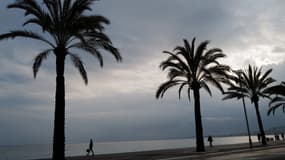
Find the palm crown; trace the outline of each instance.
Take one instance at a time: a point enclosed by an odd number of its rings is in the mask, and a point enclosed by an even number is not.
[[[275,82],[275,80],[268,75],[272,72],[272,69],[267,70],[263,75],[262,72],[262,68],[253,67],[249,65],[247,70],[245,71],[239,71],[235,73],[238,73],[234,76],[230,76],[232,80],[236,83],[229,83],[230,87],[229,87],[227,92],[225,92],[226,96],[223,98],[224,100],[228,99],[237,98],[239,99],[243,97],[246,97],[250,99],[252,103],[255,101],[259,101],[259,97],[262,97],[269,98],[268,94],[265,91],[271,83]]]
[[[184,40],[184,46],[178,46],[174,49],[174,53],[167,51],[163,52],[170,55],[168,59],[164,61],[159,66],[164,70],[168,69],[168,76],[169,80],[161,85],[157,91],[156,96],[158,98],[162,98],[166,90],[174,86],[179,85],[179,99],[181,96],[181,92],[184,86],[188,87],[187,91],[189,100],[190,100],[190,90],[194,88],[198,89],[203,88],[211,95],[212,95],[211,91],[207,83],[211,83],[221,91],[224,92],[220,82],[226,80],[227,75],[227,71],[229,71],[229,67],[225,65],[220,64],[217,60],[226,56],[223,54],[221,49],[217,48],[210,49],[205,51],[209,41],[205,41],[200,44],[195,51],[195,37],[192,41],[191,47],[187,40]]]
[[[64,56],[69,55],[74,65],[79,71],[86,84],[88,83],[87,75],[83,63],[78,55],[71,50],[73,48],[81,50],[93,55],[99,60],[101,66],[103,66],[103,59],[99,49],[103,49],[109,51],[109,53],[113,54],[117,61],[121,61],[121,57],[117,49],[113,46],[111,41],[107,35],[103,33],[104,28],[104,24],[109,24],[109,20],[102,16],[98,15],[85,15],[83,12],[87,10],[91,10],[90,6],[95,0],[77,0],[73,2],[70,0],[60,1],[62,0],[43,0],[43,6],[39,5],[38,1],[34,0],[19,0],[7,6],[10,8],[17,8],[25,11],[25,16],[29,16],[23,25],[33,24],[41,28],[43,32],[48,34],[49,38],[33,31],[25,30],[15,30],[5,34],[0,35],[0,40],[4,39],[20,37],[28,38],[41,41],[47,44],[49,48],[38,54],[35,59],[33,66],[34,77],[35,77],[42,63],[42,61],[46,59],[50,53],[54,53],[57,56]]]

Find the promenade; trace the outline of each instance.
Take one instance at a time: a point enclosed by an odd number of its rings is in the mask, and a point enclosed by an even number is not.
[[[254,143],[252,149],[250,149],[247,143],[243,144],[227,145],[223,145],[215,146],[211,148],[206,146],[206,152],[200,153],[195,152],[195,148],[183,148],[162,150],[148,151],[136,152],[124,153],[110,154],[106,154],[91,156],[83,156],[67,157],[66,160],[240,160],[238,159],[247,160],[281,160],[285,159],[285,143],[280,141],[281,142],[270,142],[267,146],[263,146],[258,143]],[[44,160],[49,160],[47,159],[41,159]]]
[[[226,151],[215,152],[200,154],[199,155],[179,156],[170,158],[166,158],[160,159],[158,160],[285,160],[285,145],[283,144],[278,144],[274,145],[269,145],[265,147],[259,147],[251,149],[234,149]]]

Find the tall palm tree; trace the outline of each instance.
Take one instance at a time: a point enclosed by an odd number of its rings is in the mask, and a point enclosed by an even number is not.
[[[272,114],[270,113],[274,114],[276,109],[280,107],[284,108],[283,109],[283,112],[285,112],[285,82],[282,82],[281,84],[270,87],[269,88],[265,90],[265,92],[271,94],[269,95],[274,95],[276,96],[272,98],[269,104],[268,115]]]
[[[170,56],[164,62],[161,62],[160,66],[163,71],[167,69],[168,73],[168,80],[160,85],[156,93],[156,98],[162,98],[165,92],[170,88],[175,86],[179,86],[178,94],[180,100],[182,89],[187,86],[187,91],[189,102],[190,100],[190,91],[193,90],[194,100],[195,119],[196,131],[196,149],[199,153],[205,151],[203,136],[203,131],[201,115],[200,104],[200,89],[202,88],[206,90],[211,96],[212,94],[208,84],[211,84],[218,88],[223,93],[223,89],[220,83],[225,80],[226,75],[229,68],[228,66],[220,64],[217,60],[220,58],[224,58],[226,54],[223,54],[221,49],[217,48],[206,50],[206,48],[210,41],[205,41],[199,44],[195,50],[195,38],[193,38],[191,46],[186,39],[184,42],[184,46],[177,46],[173,51],[173,53],[168,51],[162,51]]]
[[[230,85],[231,85],[235,84],[240,86],[240,87],[242,86],[241,77],[243,71],[241,70],[232,70],[233,74],[228,76],[229,78],[230,79],[226,82]],[[247,129],[249,140],[249,144],[250,148],[252,148],[252,144],[251,135],[249,127],[248,118],[246,108],[245,101],[244,97],[241,97],[243,106],[243,108],[245,116],[246,123]],[[239,96],[238,99],[240,98]]]
[[[258,123],[262,140],[262,144],[267,145],[266,140],[261,117],[259,109],[259,98],[262,97],[266,98],[270,98],[268,94],[265,91],[271,83],[275,82],[275,80],[268,75],[272,72],[272,69],[267,70],[263,75],[262,72],[262,68],[253,67],[249,65],[247,70],[242,71],[240,78],[240,84],[233,84],[235,83],[230,84],[230,87],[229,87],[227,92],[225,92],[226,96],[222,99],[226,100],[227,99],[238,98],[238,99],[246,97],[250,99],[252,103],[254,103],[255,108],[257,116]]]
[[[27,38],[40,41],[46,44],[47,49],[39,53],[35,58],[33,66],[34,77],[36,78],[37,73],[43,61],[52,53],[54,53],[56,60],[56,85],[55,108],[54,128],[53,147],[53,160],[64,160],[65,142],[65,131],[64,127],[65,121],[65,85],[64,74],[65,60],[68,55],[70,57],[74,65],[79,71],[86,85],[87,85],[88,81],[87,75],[83,63],[78,55],[78,54],[73,53],[81,50],[94,56],[98,59],[101,67],[103,66],[103,59],[101,53],[101,49],[107,51],[113,55],[118,62],[122,59],[117,48],[114,47],[110,39],[104,32],[105,25],[110,24],[109,20],[102,16],[98,15],[88,15],[84,13],[87,11],[91,11],[91,6],[95,0],[43,0],[42,2],[38,0],[18,0],[8,6],[8,8],[16,8],[24,10],[27,18],[23,25],[33,24],[42,30],[42,34],[36,32],[32,30],[14,30],[0,36],[0,40],[6,39],[23,38]]]

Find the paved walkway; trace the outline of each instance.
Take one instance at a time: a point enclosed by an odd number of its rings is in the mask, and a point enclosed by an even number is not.
[[[279,143],[273,142],[269,143],[266,147],[258,143],[254,143],[252,149],[249,149],[248,143],[244,144],[226,145],[215,146],[211,148],[207,147],[206,152],[200,153],[195,152],[195,148],[188,148],[172,149],[162,150],[148,151],[136,152],[124,153],[110,154],[90,156],[83,156],[69,157],[65,159],[70,160],[241,160],[239,159],[246,160],[285,160],[285,142],[280,141]]]
[[[246,152],[233,154],[221,156],[211,157],[212,158],[207,158],[204,160],[285,160],[285,147],[280,147],[282,148],[275,148],[263,150],[254,151],[250,152]]]
[[[265,147],[261,147],[250,149],[235,149],[230,151],[226,151],[206,153],[198,155],[181,156],[168,158],[158,159],[161,160],[285,160],[285,144],[280,144],[272,145],[272,144]]]

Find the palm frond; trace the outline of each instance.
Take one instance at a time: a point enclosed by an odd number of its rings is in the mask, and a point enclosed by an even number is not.
[[[181,93],[184,86],[188,84],[186,83],[182,83],[179,88],[178,93],[179,99],[181,99]]]
[[[36,78],[36,76],[41,65],[43,60],[47,59],[48,55],[52,52],[50,51],[54,51],[51,49],[47,49],[49,50],[46,50],[38,54],[35,58],[33,66],[33,70],[34,78]]]
[[[156,98],[158,99],[163,97],[165,92],[170,88],[179,84],[183,81],[179,80],[170,80],[168,81],[167,81],[161,84],[158,89],[156,93]]]
[[[279,97],[278,96],[274,97],[270,102],[269,105],[273,105],[275,103],[281,102],[285,103],[285,97]]]
[[[122,58],[117,47],[116,49],[111,43],[112,42],[101,41],[103,40],[97,39],[96,41],[90,42],[93,46],[104,49],[105,50],[109,52],[107,53],[110,53],[115,57],[116,61],[120,62],[121,60],[122,62]]]
[[[76,17],[83,14],[83,12],[87,10],[91,11],[91,7],[90,9],[91,4],[96,0],[78,0],[76,1],[75,1],[69,10],[69,17]]]
[[[178,70],[174,68],[173,68],[169,69],[169,71],[167,77],[172,80],[172,79],[179,78],[186,78],[186,80],[188,75],[184,72],[179,70]]]
[[[272,71],[272,69],[270,69],[266,71],[263,75],[262,77],[261,75],[260,81],[263,82],[266,78],[267,80],[268,76]],[[258,72],[261,73],[261,70]],[[259,77],[258,75],[257,77]],[[260,67],[260,69],[261,69],[261,68]]]
[[[60,16],[59,7],[60,7],[55,0],[43,0],[44,3],[43,3],[48,10],[48,11],[51,16],[54,22],[55,21],[56,23],[60,22],[61,14]]]
[[[23,24],[23,26],[26,26],[28,24],[32,24],[43,25],[41,24],[42,22],[37,18],[33,18],[26,20]]]
[[[221,52],[223,52],[222,49],[218,48],[213,48],[211,49],[210,49],[207,51],[206,52],[204,55],[205,58],[208,59],[206,58],[213,59],[214,60],[218,58],[223,58],[227,56]]]
[[[21,9],[25,11],[25,16],[32,15],[33,15],[32,18],[29,19],[24,22],[24,26],[28,24],[35,24],[42,28],[44,32],[45,31],[47,30],[50,32],[52,31],[52,27],[54,24],[51,17],[50,16],[36,1],[32,0],[19,0],[9,5],[8,4],[8,8],[16,8]]]
[[[277,109],[281,107],[282,107],[283,112],[285,113],[285,103],[276,103],[275,105],[271,105],[268,110],[267,113],[267,115],[270,115],[272,113],[274,116],[276,109]]]
[[[17,1],[13,3],[8,5],[7,8],[16,8],[21,9],[25,11],[25,14],[26,16],[31,14],[35,16],[36,17],[40,18],[40,16],[43,12],[43,11],[40,5],[34,0],[17,0]]]
[[[195,37],[192,39],[191,46],[191,50],[189,54],[190,54],[191,59],[194,59],[195,47],[195,42],[196,38]]]
[[[221,84],[218,79],[213,77],[210,75],[208,76],[206,76],[208,77],[204,80],[210,83],[219,90],[222,92],[220,93],[224,93],[224,90]]]
[[[164,70],[168,68],[174,68],[178,70],[182,70],[181,71],[185,70],[181,64],[180,63],[176,63],[171,61],[166,60],[166,61],[161,62],[160,67],[163,71]]]
[[[188,84],[189,86],[187,90],[187,92],[189,103],[191,100],[191,85]]]
[[[0,36],[0,41],[6,39],[12,39],[20,37],[24,38],[28,38],[41,41],[46,43],[52,47],[55,48],[54,45],[44,38],[38,34],[34,32],[30,31],[16,30],[12,31],[8,32],[10,33],[2,34]]]
[[[227,96],[223,97],[223,100],[226,100],[235,98],[239,99],[245,97],[243,94],[237,92],[231,91],[226,91],[228,92],[224,92],[224,96],[225,95]]]
[[[77,28],[85,29],[89,30],[93,30],[96,29],[101,32],[102,31],[103,31],[105,27],[104,28],[104,24],[110,24],[110,21],[106,18],[102,16],[98,15],[91,15],[85,16],[86,15],[78,17],[77,21],[79,21],[75,23]]]
[[[201,88],[205,89],[211,97],[212,95],[212,93],[207,83],[203,81],[201,82],[200,83]]]
[[[79,42],[81,43],[77,43],[71,46],[72,47],[83,50],[84,51],[91,54],[92,55],[96,57],[99,61],[101,67],[103,67],[103,58],[101,53],[95,48],[87,43],[84,43],[86,44]]]
[[[82,77],[86,85],[88,84],[88,79],[87,74],[85,70],[84,65],[82,61],[78,55],[71,53],[67,54],[69,55],[74,65],[78,70]]]
[[[270,87],[266,88],[264,91],[264,93],[267,93],[273,95],[271,94],[275,94],[285,96],[285,85],[283,84],[279,84],[281,85],[277,85]]]
[[[168,60],[166,61],[177,61],[183,68],[184,69],[188,71],[189,72],[190,72],[189,68],[185,62],[178,56],[168,51],[164,51],[162,52],[170,55],[170,56]]]
[[[103,65],[103,60],[102,56],[100,52],[100,49],[103,49],[107,51],[113,55],[118,62],[122,61],[122,58],[120,54],[118,49],[113,46],[111,41],[108,37],[108,36],[102,33],[97,33],[93,32],[91,33],[84,33],[80,39],[81,39],[81,41],[73,44],[68,47],[69,48],[76,48],[81,49],[89,53],[90,53],[98,58],[101,68]],[[82,38],[85,36],[87,39]]]
[[[263,81],[264,82],[259,84],[259,89],[262,90],[268,88],[268,84],[269,85],[273,83],[277,81],[276,80],[270,77],[269,77]]]
[[[208,41],[204,41],[200,43],[196,51],[194,58],[194,66],[198,66],[199,62],[199,61],[201,58],[207,46],[210,42],[211,41],[206,40]]]
[[[187,55],[187,57],[190,57],[186,59],[192,59],[193,57],[192,58],[190,52],[191,54],[191,47],[188,41],[187,40],[187,39],[182,40],[184,41],[184,47],[186,51]]]
[[[71,0],[64,0],[63,5],[63,13],[68,13],[71,5]]]

